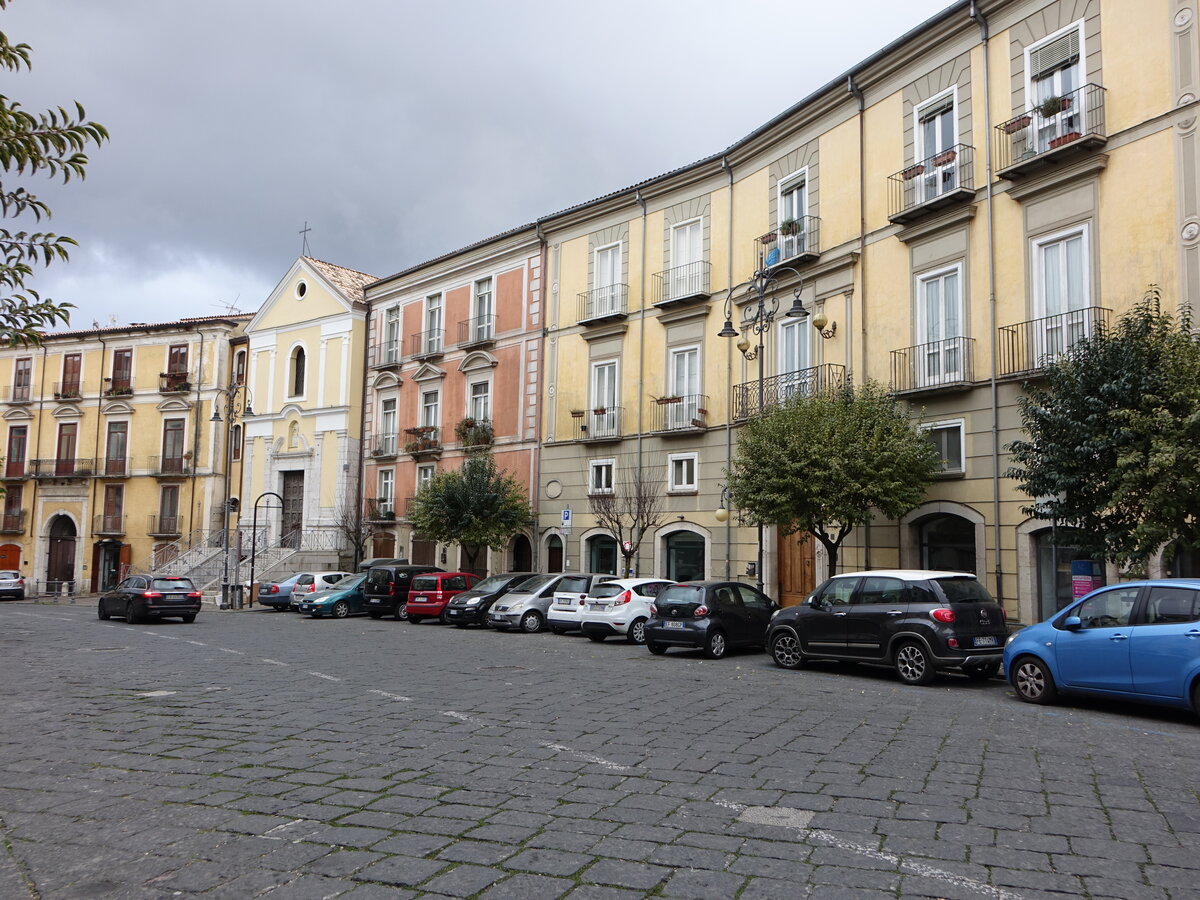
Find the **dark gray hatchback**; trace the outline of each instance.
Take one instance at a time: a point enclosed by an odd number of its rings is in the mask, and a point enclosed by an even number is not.
[[[973,574],[922,570],[894,570],[840,574],[823,583],[805,603],[783,609],[772,619],[766,643],[777,666],[796,669],[811,659],[851,660],[892,665],[903,682],[917,685],[931,682],[937,670],[956,668],[974,679],[989,679],[998,672],[1008,632],[1005,613]]]

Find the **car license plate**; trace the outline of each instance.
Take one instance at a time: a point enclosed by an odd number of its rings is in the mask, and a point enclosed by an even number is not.
[[[663,627],[670,629],[683,629],[684,623],[680,621],[667,621],[663,623]]]
[[[568,607],[573,606],[573,601],[568,598],[560,598],[555,601],[557,606]]]
[[[428,602],[428,598],[424,596],[418,596],[413,598],[411,602],[421,603],[422,602]]]
[[[605,604],[597,603],[588,604],[591,611],[602,611],[606,608]]]
[[[379,604],[383,601],[379,598],[369,598],[368,602],[371,604]]]
[[[973,638],[973,646],[978,647],[993,647],[998,645],[998,638],[994,636],[982,636]]]

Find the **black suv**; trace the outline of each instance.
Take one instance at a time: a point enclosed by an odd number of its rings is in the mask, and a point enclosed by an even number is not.
[[[767,646],[777,666],[795,670],[812,658],[875,662],[894,666],[902,682],[919,685],[928,684],[939,669],[957,668],[973,679],[985,680],[998,673],[1008,632],[1005,613],[973,574],[916,570],[897,570],[842,574],[827,580],[801,605],[786,608],[774,616],[767,635]]]
[[[407,620],[407,602],[412,579],[416,575],[431,572],[439,572],[444,571],[436,566],[405,564],[401,565],[377,565],[369,568],[363,588],[365,610],[368,616],[376,620],[386,615],[391,615],[400,620]]]

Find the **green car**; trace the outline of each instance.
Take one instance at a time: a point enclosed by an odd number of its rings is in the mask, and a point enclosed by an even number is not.
[[[299,605],[299,611],[315,618],[328,616],[336,618],[343,618],[349,615],[360,615],[366,613],[362,588],[366,577],[365,573],[357,575],[349,575],[335,583],[327,590],[313,594]]]

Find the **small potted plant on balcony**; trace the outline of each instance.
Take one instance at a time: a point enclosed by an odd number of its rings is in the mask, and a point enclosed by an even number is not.
[[[779,230],[780,234],[787,236],[798,234],[800,230],[800,221],[794,218],[789,218],[780,223]]]
[[[596,407],[592,409],[593,415],[600,416],[607,414],[607,408],[602,406]]]
[[[911,180],[919,176],[924,173],[925,167],[923,163],[918,163],[907,168],[902,171],[901,175],[904,180]]]
[[[760,242],[764,244],[770,244],[775,242],[777,238],[777,234],[774,231],[763,234],[759,239]]]
[[[1026,128],[1030,125],[1032,120],[1029,115],[1023,115],[1009,121],[1003,125],[1003,130],[1005,134],[1012,135]]]
[[[1042,118],[1051,118],[1070,107],[1072,102],[1070,98],[1055,95],[1051,95],[1039,103],[1037,109]]]
[[[656,398],[656,403],[660,405],[667,405],[676,404],[682,402],[682,397],[678,395],[666,395],[661,397]]]

